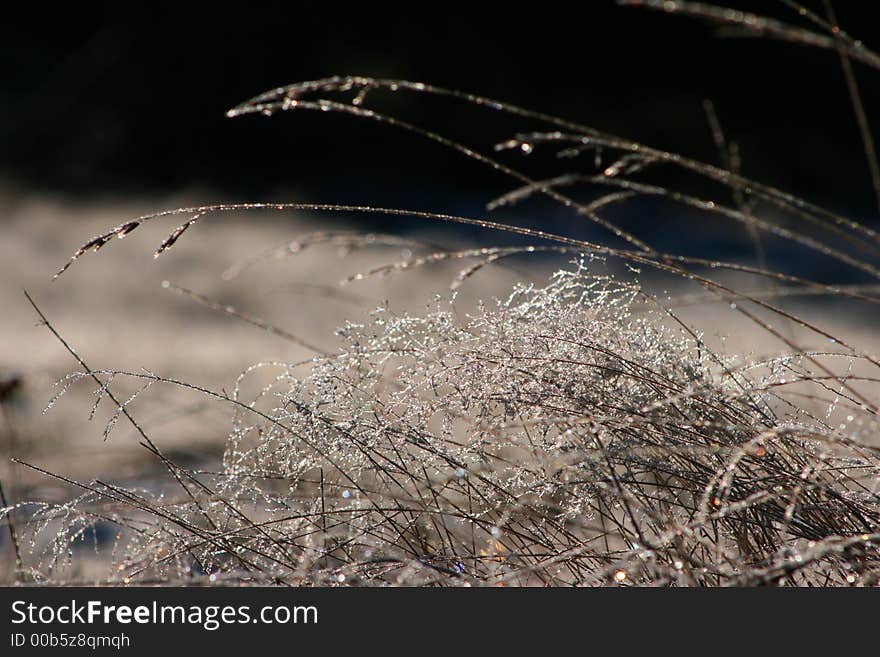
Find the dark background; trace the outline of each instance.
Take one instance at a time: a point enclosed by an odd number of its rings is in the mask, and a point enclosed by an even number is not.
[[[716,163],[717,158],[700,101],[712,98],[728,135],[740,144],[746,174],[869,222],[877,215],[862,148],[836,53],[774,41],[718,37],[717,27],[699,20],[624,7],[602,0],[585,3],[350,5],[339,3],[270,3],[183,5],[92,3],[44,6],[6,15],[0,46],[0,177],[18,193],[51,192],[88,196],[167,194],[193,188],[205,190],[205,200],[288,200],[359,201],[474,213],[488,197],[511,186],[496,175],[420,139],[349,117],[300,113],[226,120],[223,112],[236,103],[280,84],[341,73],[398,77],[471,91],[569,118],[653,145]],[[400,94],[392,98],[370,97],[381,108],[484,149],[526,126],[461,104]],[[870,46],[876,31],[870,3],[837,2],[839,23]],[[880,105],[880,74],[855,64],[869,118]],[[734,4],[808,27],[779,2],[741,3]]]

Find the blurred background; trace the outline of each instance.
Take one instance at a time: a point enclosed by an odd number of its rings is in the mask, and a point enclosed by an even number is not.
[[[189,205],[242,201],[354,203],[452,213],[532,226],[612,245],[614,237],[551,203],[530,203],[489,216],[485,203],[514,187],[510,180],[437,144],[370,121],[333,114],[301,112],[227,119],[225,110],[272,87],[303,80],[346,74],[407,79],[468,91],[558,116],[709,163],[720,164],[703,102],[711,99],[727,138],[738,143],[745,175],[877,228],[877,207],[853,110],[836,52],[738,34],[703,21],[599,1],[579,4],[461,4],[385,6],[255,2],[222,8],[218,5],[79,3],[36,9],[6,7],[0,47],[0,398],[2,451],[72,477],[152,481],[131,428],[121,423],[108,444],[101,439],[109,408],[89,420],[93,389],[81,384],[46,415],[41,414],[56,381],[77,365],[37,319],[21,292],[26,287],[48,317],[93,368],[146,369],[217,389],[232,385],[238,372],[257,361],[307,359],[311,352],[161,289],[166,279],[280,326],[314,344],[332,347],[334,326],[390,298],[404,308],[424,309],[431,286],[443,290],[460,265],[336,289],[346,275],[409,256],[418,246],[392,245],[352,250],[336,242],[257,266],[231,282],[220,276],[231,264],[315,230],[381,231],[421,242],[467,245],[509,242],[509,237],[435,223],[377,217],[263,213],[212,218],[192,229],[168,255],[153,262],[152,251],[178,221],[161,221],[79,263],[55,284],[49,278],[79,245],[96,233],[140,214]],[[184,464],[217,464],[229,426],[229,412],[219,413],[202,396],[164,388],[131,405],[159,443]],[[494,144],[539,126],[457,102],[413,94],[371,94],[371,106],[490,154]],[[755,260],[754,247],[743,227],[710,223],[677,208],[648,203],[620,221],[658,248],[747,262]],[[768,255],[791,271],[829,282],[863,282],[832,261],[808,259],[785,243],[768,246]],[[0,478],[13,500],[64,498],[69,490],[3,459]],[[473,297],[503,289],[515,280],[538,279],[558,264],[538,260],[474,277]],[[837,19],[854,36],[872,45],[873,3],[837,2]],[[567,170],[549,153],[498,155],[537,178]],[[880,75],[854,64],[868,118],[880,105]],[[809,28],[787,2],[728,3]],[[870,336],[870,325],[849,323],[837,329]],[[122,396],[138,387],[120,383]]]
[[[729,138],[739,142],[745,169],[752,177],[860,216],[875,210],[857,129],[836,53],[764,39],[742,38],[703,21],[599,1],[572,6],[549,4],[515,11],[496,5],[445,3],[442,8],[302,7],[294,3],[252,3],[225,10],[206,4],[194,10],[156,2],[140,10],[99,2],[52,8],[51,15],[11,8],[3,29],[0,100],[0,176],[19,193],[40,191],[88,198],[172,193],[199,186],[228,199],[286,197],[289,192],[325,200],[412,201],[418,205],[480,202],[494,177],[443,150],[384,127],[335,116],[296,115],[269,121],[254,117],[232,121],[223,117],[226,109],[265,90],[291,82],[346,74],[404,78],[470,91],[578,121],[652,145],[713,162],[717,158],[701,102],[711,98]],[[408,96],[393,99],[393,108],[414,122],[452,133],[475,145],[498,138],[497,114],[475,112],[465,106]],[[838,20],[857,38],[873,24],[871,3],[839,2]],[[812,27],[782,2],[728,3],[801,26]],[[877,76],[855,65],[868,113],[880,103]]]

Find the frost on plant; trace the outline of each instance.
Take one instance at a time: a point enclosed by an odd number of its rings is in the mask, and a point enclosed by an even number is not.
[[[182,582],[209,574],[212,580],[330,584],[400,583],[407,584],[756,584],[790,579],[796,583],[840,583],[877,578],[877,499],[864,484],[877,476],[877,459],[819,419],[790,411],[777,387],[806,368],[801,355],[746,369],[719,358],[662,310],[633,310],[648,298],[636,285],[604,274],[597,260],[583,258],[541,287],[520,284],[507,298],[484,304],[466,318],[439,298],[432,312],[412,317],[380,307],[365,324],[348,324],[339,330],[345,345],[333,356],[316,358],[305,377],[285,368],[253,403],[238,403],[221,473],[210,481],[178,473],[186,493],[174,501],[103,487],[86,502],[95,518],[101,505],[127,508],[121,560],[115,574],[126,581],[157,577]]]
[[[76,482],[85,496],[62,506],[40,505],[32,518],[33,547],[55,568],[91,525],[106,523],[117,529],[111,581],[319,584],[556,585],[873,585],[879,582],[877,357],[783,304],[798,296],[876,305],[878,234],[873,228],[743,175],[710,104],[706,108],[721,165],[699,161],[560,118],[461,91],[401,80],[355,77],[333,77],[277,87],[231,109],[228,116],[329,112],[383,125],[444,148],[507,178],[514,187],[486,205],[489,212],[540,198],[601,229],[609,241],[592,241],[493,219],[414,209],[304,202],[224,204],[177,208],[128,220],[85,241],[55,277],[80,258],[165,217],[181,222],[155,250],[157,257],[212,216],[242,212],[351,214],[464,226],[520,239],[517,244],[461,248],[414,254],[422,245],[395,237],[320,231],[227,269],[226,280],[274,256],[285,257],[322,243],[358,249],[372,245],[407,246],[408,256],[349,280],[476,258],[452,285],[454,291],[483,267],[515,256],[585,255],[541,285],[523,285],[467,315],[440,297],[424,315],[399,314],[392,303],[339,330],[342,347],[329,353],[256,317],[169,283],[165,286],[201,304],[284,338],[315,354],[306,371],[298,364],[266,363],[249,369],[276,373],[255,398],[214,390],[144,372],[93,371],[61,340],[84,370],[60,382],[58,396],[81,379],[97,383],[96,404],[107,398],[116,406],[106,433],[123,417],[166,470],[168,487],[160,492],[125,489],[102,482]],[[198,392],[234,410],[233,426],[219,473],[190,472],[163,455],[129,411],[130,402],[156,384]],[[783,345],[786,352],[752,360],[752,354],[721,356],[665,302],[604,269],[599,258],[701,287],[695,303],[721,302],[758,337]],[[528,131],[502,137],[486,134],[483,150],[382,111],[382,96],[412,94],[444,99],[525,122]],[[648,244],[641,200],[704,218],[748,234],[758,265],[693,255],[682,238],[667,252]],[[763,17],[696,4],[666,2],[650,6],[737,25],[761,34],[829,49],[878,69],[879,57],[828,22],[829,36],[802,30]],[[870,284],[843,285],[799,274],[782,262],[766,262],[765,240],[791,250],[787,257],[831,264]],[[529,163],[555,148],[562,168],[550,176]],[[869,132],[862,131],[876,189],[880,192],[880,175]],[[131,378],[142,387],[134,395],[117,397],[111,386]],[[35,578],[46,576],[45,559],[31,569]]]

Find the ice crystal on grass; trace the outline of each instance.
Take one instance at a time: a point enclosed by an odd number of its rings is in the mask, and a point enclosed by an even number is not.
[[[327,584],[756,584],[788,579],[796,583],[845,583],[854,572],[862,582],[877,578],[878,499],[864,484],[878,475],[876,456],[820,419],[792,415],[775,386],[798,370],[809,380],[800,354],[742,368],[716,356],[662,311],[633,310],[646,299],[637,284],[604,274],[601,262],[585,256],[542,286],[524,285],[462,318],[444,301],[422,315],[396,314],[390,306],[377,309],[368,322],[340,327],[344,345],[334,356],[316,357],[306,375],[273,363],[282,372],[249,404],[227,396],[237,409],[221,472],[211,478],[183,473],[184,497],[168,500],[99,483],[79,503],[43,510],[38,516],[61,522],[77,508],[76,522],[107,516],[106,506],[128,509],[123,555],[116,575],[125,581],[183,581],[207,575],[222,580]]]
[[[438,299],[423,314],[399,314],[393,302],[339,328],[340,349],[317,348],[263,319],[170,283],[165,286],[205,306],[309,349],[315,355],[305,363],[261,363],[240,376],[231,394],[150,373],[91,370],[33,304],[37,313],[82,368],[62,381],[50,407],[72,385],[91,380],[114,406],[105,436],[122,416],[134,427],[142,444],[168,472],[168,490],[135,490],[100,481],[78,482],[29,466],[84,491],[83,496],[63,505],[39,504],[31,522],[32,551],[49,557],[27,572],[42,579],[70,560],[69,543],[98,522],[118,525],[112,581],[178,583],[524,585],[875,585],[880,577],[880,460],[878,456],[877,357],[778,303],[798,295],[879,304],[876,285],[838,285],[796,276],[766,261],[762,239],[774,239],[816,259],[836,261],[868,281],[879,279],[877,230],[743,175],[737,146],[727,141],[711,102],[704,105],[721,165],[702,162],[563,119],[469,93],[415,82],[361,77],[332,77],[275,88],[229,110],[229,116],[315,111],[371,121],[427,140],[508,178],[514,188],[487,204],[488,212],[540,197],[606,230],[610,241],[593,241],[483,218],[409,209],[321,203],[249,203],[180,208],[129,219],[83,243],[56,277],[81,257],[149,222],[175,216],[181,222],[155,250],[157,257],[209,216],[237,212],[313,212],[367,215],[467,226],[528,241],[528,245],[437,248],[393,236],[319,231],[229,267],[223,278],[231,280],[255,265],[326,244],[350,251],[380,244],[406,248],[398,260],[346,278],[347,282],[460,260],[474,260],[452,282],[450,300]],[[235,411],[220,472],[193,472],[168,459],[130,412],[131,403],[155,383],[199,393]],[[877,69],[878,55],[840,30],[829,7],[827,20],[792,2],[805,26],[698,2],[628,2],[742,29],[753,36],[771,37],[839,52],[875,188],[880,193],[880,170],[849,60]],[[747,230],[759,265],[692,256],[678,248],[664,253],[611,219],[611,212],[637,208],[636,199],[650,199]],[[485,135],[494,155],[379,110],[382,95],[393,92],[442,98],[530,123],[521,134]],[[455,303],[458,288],[486,265],[537,254],[579,258],[545,283],[522,284],[464,316]],[[787,354],[717,354],[676,311],[686,306],[718,304],[760,336],[785,345]],[[676,277],[703,290],[674,299],[648,294],[632,277],[642,273]],[[514,168],[511,157],[531,168],[546,149],[556,149],[567,170],[547,174]],[[243,381],[270,367],[276,374],[257,394],[245,399]],[[601,257],[627,268],[627,278],[608,272]],[[116,386],[130,378],[140,388],[123,396]],[[752,276],[751,292],[730,282]],[[707,180],[720,189],[708,196],[702,190]],[[654,224],[638,218],[633,231]],[[823,350],[802,346],[819,339]]]

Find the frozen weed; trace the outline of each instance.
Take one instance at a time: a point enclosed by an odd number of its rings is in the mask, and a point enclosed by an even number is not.
[[[127,221],[86,242],[64,267],[151,221],[171,216],[184,219],[155,252],[164,253],[196,223],[218,213],[260,210],[380,213],[409,219],[451,222],[515,234],[531,245],[430,250],[355,276],[400,272],[450,259],[476,259],[456,278],[450,298],[437,298],[425,314],[398,314],[392,303],[376,310],[366,322],[342,325],[338,350],[318,349],[310,362],[257,364],[237,381],[270,368],[277,373],[255,398],[205,388],[148,372],[94,371],[64,343],[82,368],[60,386],[90,379],[116,407],[105,435],[124,417],[169,473],[171,490],[135,490],[99,481],[84,483],[41,471],[82,489],[83,496],[63,505],[40,504],[30,510],[28,576],[52,579],[74,543],[100,522],[116,526],[114,566],[106,581],[184,583],[194,581],[303,584],[569,585],[626,584],[655,585],[872,585],[878,583],[880,527],[876,356],[779,303],[790,296],[820,296],[877,304],[876,285],[827,284],[760,263],[752,265],[659,250],[607,216],[641,198],[663,199],[711,220],[741,224],[762,254],[762,239],[778,240],[873,280],[880,239],[873,228],[741,175],[735,146],[727,142],[710,105],[706,109],[723,165],[706,164],[558,118],[463,92],[399,80],[335,77],[276,88],[232,109],[229,116],[300,110],[339,112],[401,129],[458,152],[511,178],[516,188],[488,204],[495,211],[538,194],[609,231],[608,245],[485,219],[416,210],[300,203],[205,206],[172,210]],[[196,391],[233,409],[234,423],[219,473],[191,472],[167,458],[129,411],[132,401],[154,383]],[[492,155],[366,106],[376,96],[397,91],[442,96],[547,127],[498,140]],[[626,2],[696,16],[766,36],[838,51],[847,72],[849,59],[877,69],[878,56],[827,20],[788,2],[811,27],[690,2]],[[544,284],[521,284],[500,300],[486,301],[465,315],[454,304],[457,288],[482,267],[509,258],[548,253],[565,256],[570,263]],[[716,353],[674,308],[720,302],[758,334],[784,344],[782,353],[762,358]],[[414,246],[399,237],[319,232],[230,267],[227,279],[262,261],[323,243],[360,249],[375,243]],[[703,290],[670,301],[643,290],[636,278],[605,269],[609,260],[642,271],[674,276]],[[503,158],[550,147],[573,169],[549,178],[527,174]],[[168,284],[203,304],[303,345],[302,340],[254,316]],[[720,274],[748,275],[771,286],[738,289]],[[659,167],[680,173],[676,189],[650,180]],[[718,184],[722,191],[711,197],[688,190],[693,178]],[[141,388],[123,400],[112,391],[119,381],[135,379]],[[861,124],[868,163],[877,170],[869,130]],[[830,348],[807,348],[791,327]],[[574,189],[593,190],[593,200],[575,200]]]

